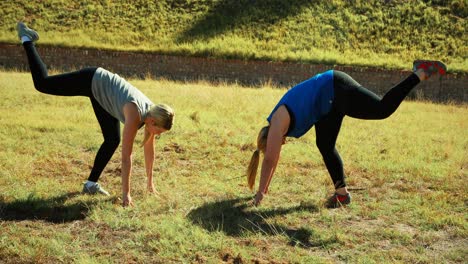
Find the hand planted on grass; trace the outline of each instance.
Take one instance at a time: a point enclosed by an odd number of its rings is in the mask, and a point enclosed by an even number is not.
[[[127,195],[123,195],[123,199],[122,204],[123,207],[132,206],[134,205],[131,197],[130,194],[125,194]]]
[[[261,203],[264,197],[264,193],[263,193],[259,191],[260,192],[257,192],[254,198],[253,205],[255,206],[259,206]]]
[[[152,184],[148,184],[147,187],[147,191],[152,194],[157,195],[158,193],[155,188],[153,184],[151,183]]]

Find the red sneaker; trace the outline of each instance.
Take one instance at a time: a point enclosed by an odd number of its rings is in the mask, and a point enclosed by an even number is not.
[[[347,205],[351,203],[351,197],[350,193],[345,194],[347,195],[342,195],[335,193],[334,195],[327,199],[326,206],[328,208],[336,208],[340,207],[344,205]]]
[[[413,71],[417,71],[419,69],[423,69],[428,78],[437,73],[438,73],[442,75],[446,74],[447,68],[445,64],[439,61],[421,60],[415,60],[413,63]]]

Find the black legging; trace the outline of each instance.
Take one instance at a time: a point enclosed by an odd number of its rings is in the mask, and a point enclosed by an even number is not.
[[[331,111],[325,117],[321,119],[315,124],[316,136],[316,144],[323,157],[326,166],[333,181],[335,188],[346,187],[345,177],[342,160],[335,146],[337,138],[344,116],[348,116],[360,119],[374,120],[387,118],[393,113],[408,94],[420,81],[418,77],[414,73],[388,91],[382,99],[372,92],[363,87],[348,75],[340,71],[334,71],[334,88],[335,96]]]
[[[93,76],[97,68],[86,68],[79,71],[56,75],[52,76],[48,76],[47,69],[37,52],[33,42],[25,42],[23,45],[27,55],[30,69],[35,87],[40,92],[53,95],[66,96],[85,96],[90,98],[95,114],[101,128],[103,134],[104,140],[95,158],[94,165],[88,179],[90,181],[97,182],[102,172],[114,153],[120,143],[120,121],[114,117],[101,107],[92,94],[91,86]]]

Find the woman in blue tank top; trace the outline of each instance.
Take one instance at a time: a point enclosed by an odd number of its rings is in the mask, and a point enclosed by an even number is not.
[[[154,143],[154,137],[172,128],[174,112],[169,106],[162,104],[155,105],[138,90],[123,79],[116,75],[99,68],[88,68],[73,72],[53,76],[49,76],[45,65],[42,61],[36,50],[33,42],[39,39],[38,33],[19,22],[17,26],[18,35],[21,40],[27,56],[35,88],[39,91],[47,94],[65,96],[84,96],[89,97],[102,132],[104,141],[98,151],[91,171],[87,181],[83,185],[83,193],[110,195],[97,182],[105,167],[121,142],[120,127],[120,122],[124,123],[122,139],[121,173],[122,179],[122,205],[127,206],[133,204],[130,192],[130,179],[132,167],[132,152],[134,140],[139,129],[144,126],[144,139],[142,144],[144,151],[147,180],[147,188],[149,192],[155,193],[153,181]]]
[[[259,162],[260,151],[264,153],[259,186],[254,199],[254,204],[259,205],[266,194],[279,159],[282,146],[285,142],[286,137],[301,137],[315,125],[316,137],[316,144],[323,158],[325,164],[334,184],[335,192],[327,201],[326,206],[332,208],[351,203],[351,197],[346,186],[343,164],[335,145],[343,118],[348,116],[360,119],[385,119],[393,113],[408,94],[418,83],[438,73],[442,75],[446,73],[446,66],[438,61],[415,61],[413,65],[413,73],[400,83],[391,89],[381,98],[367,89],[363,87],[348,75],[340,71],[332,70],[319,74],[291,88],[280,100],[267,119],[270,124],[261,129],[257,138],[257,148],[252,157],[247,171],[248,185],[253,190]]]

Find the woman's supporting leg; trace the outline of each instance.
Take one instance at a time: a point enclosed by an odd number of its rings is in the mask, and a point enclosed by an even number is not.
[[[315,124],[316,138],[316,144],[322,156],[327,169],[332,179],[335,189],[346,187],[344,170],[342,161],[340,156],[335,146],[344,115],[340,113],[333,109],[333,110],[318,122]]]
[[[396,110],[409,93],[420,81],[419,77],[414,73],[392,88],[381,98],[358,83],[348,75],[339,71],[334,71],[335,105],[340,112],[351,117],[362,119],[385,119],[395,112]]]
[[[94,164],[91,172],[89,176],[88,181],[97,182],[102,172],[109,161],[113,155],[120,143],[120,124],[119,120],[115,118],[102,108],[97,101],[93,98],[91,98],[92,105],[96,116],[101,128],[103,134],[104,140],[95,158]]]
[[[92,97],[91,87],[92,81],[96,68],[88,68],[78,71],[62,74],[51,76],[48,75],[47,68],[40,57],[32,41],[24,42],[23,46],[26,52],[30,69],[35,87],[39,91],[48,94],[66,96],[83,96]]]

